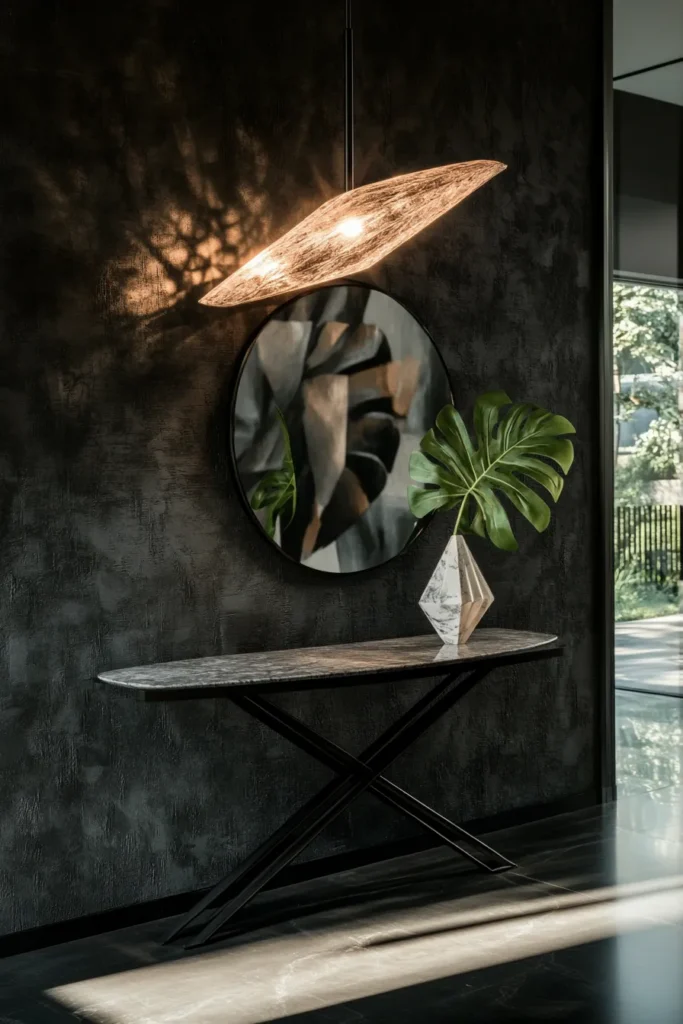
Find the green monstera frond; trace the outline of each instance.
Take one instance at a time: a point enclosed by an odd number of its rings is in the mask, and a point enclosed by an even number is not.
[[[284,526],[288,526],[292,521],[296,510],[297,494],[296,478],[289,434],[284,416],[279,408],[275,407],[283,438],[284,454],[281,469],[271,470],[264,475],[251,496],[250,503],[253,510],[266,509],[265,530],[270,538],[274,538],[277,519],[283,520],[288,511],[288,519]]]
[[[505,508],[498,495],[503,495],[539,531],[544,531],[550,520],[550,507],[523,478],[541,485],[556,502],[563,488],[564,479],[553,463],[566,474],[572,465],[574,454],[572,442],[562,435],[576,433],[573,425],[565,418],[529,404],[515,403],[502,391],[486,393],[477,400],[474,411],[474,444],[461,416],[453,406],[446,406],[438,413],[435,426],[421,441],[420,450],[412,453],[410,461],[411,478],[420,486],[410,486],[408,492],[411,511],[419,519],[436,510],[459,508],[454,532],[468,532],[489,538],[496,547],[510,552],[518,548]]]

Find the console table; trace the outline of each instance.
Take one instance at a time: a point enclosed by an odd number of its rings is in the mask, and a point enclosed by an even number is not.
[[[477,629],[464,646],[446,646],[434,635],[289,650],[202,658],[101,672],[98,680],[149,702],[215,698],[227,699],[335,771],[336,777],[300,808],[255,851],[203,897],[165,939],[192,948],[204,945],[365,789],[483,869],[495,873],[515,866],[511,861],[382,775],[396,757],[495,668],[559,656],[562,650],[555,636],[503,629]],[[312,730],[308,726],[264,698],[262,693],[348,686],[433,677],[442,677],[430,690],[357,757]]]

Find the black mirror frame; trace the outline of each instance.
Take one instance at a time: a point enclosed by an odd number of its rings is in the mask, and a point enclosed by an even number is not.
[[[430,332],[421,321],[403,301],[387,290],[365,281],[353,279],[344,279],[297,293],[273,309],[250,334],[240,355],[238,368],[233,377],[230,396],[228,425],[229,433],[229,461],[231,474],[241,501],[250,521],[256,526],[263,540],[289,562],[311,572],[327,577],[355,577],[374,572],[405,554],[424,531],[434,515],[432,514],[417,522],[412,533],[400,551],[390,558],[379,564],[348,572],[333,573],[307,565],[292,557],[270,538],[257,521],[243,487],[239,472],[234,442],[234,419],[239,387],[246,364],[258,337],[266,324],[289,306],[305,297],[340,286],[351,286],[360,287],[386,295],[403,308],[430,340],[448,383],[451,401],[453,401],[453,392],[451,378],[444,359]]]

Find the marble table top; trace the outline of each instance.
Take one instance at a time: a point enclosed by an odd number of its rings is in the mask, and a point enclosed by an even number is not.
[[[450,667],[458,668],[489,659],[519,661],[561,650],[554,635],[495,628],[476,629],[465,645],[453,646],[445,645],[433,634],[414,637],[275,651],[236,654],[185,660],[100,672],[97,678],[102,682],[152,698],[180,696],[190,690],[192,695],[211,696],[212,690],[233,688],[235,692],[243,689],[280,690],[332,686],[402,677],[409,678],[446,673]]]

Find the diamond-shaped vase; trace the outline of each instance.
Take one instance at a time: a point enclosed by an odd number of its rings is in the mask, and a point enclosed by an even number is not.
[[[470,551],[464,538],[459,535],[451,537],[419,601],[419,605],[444,643],[454,645],[466,643],[471,634],[494,600],[493,595]]]

